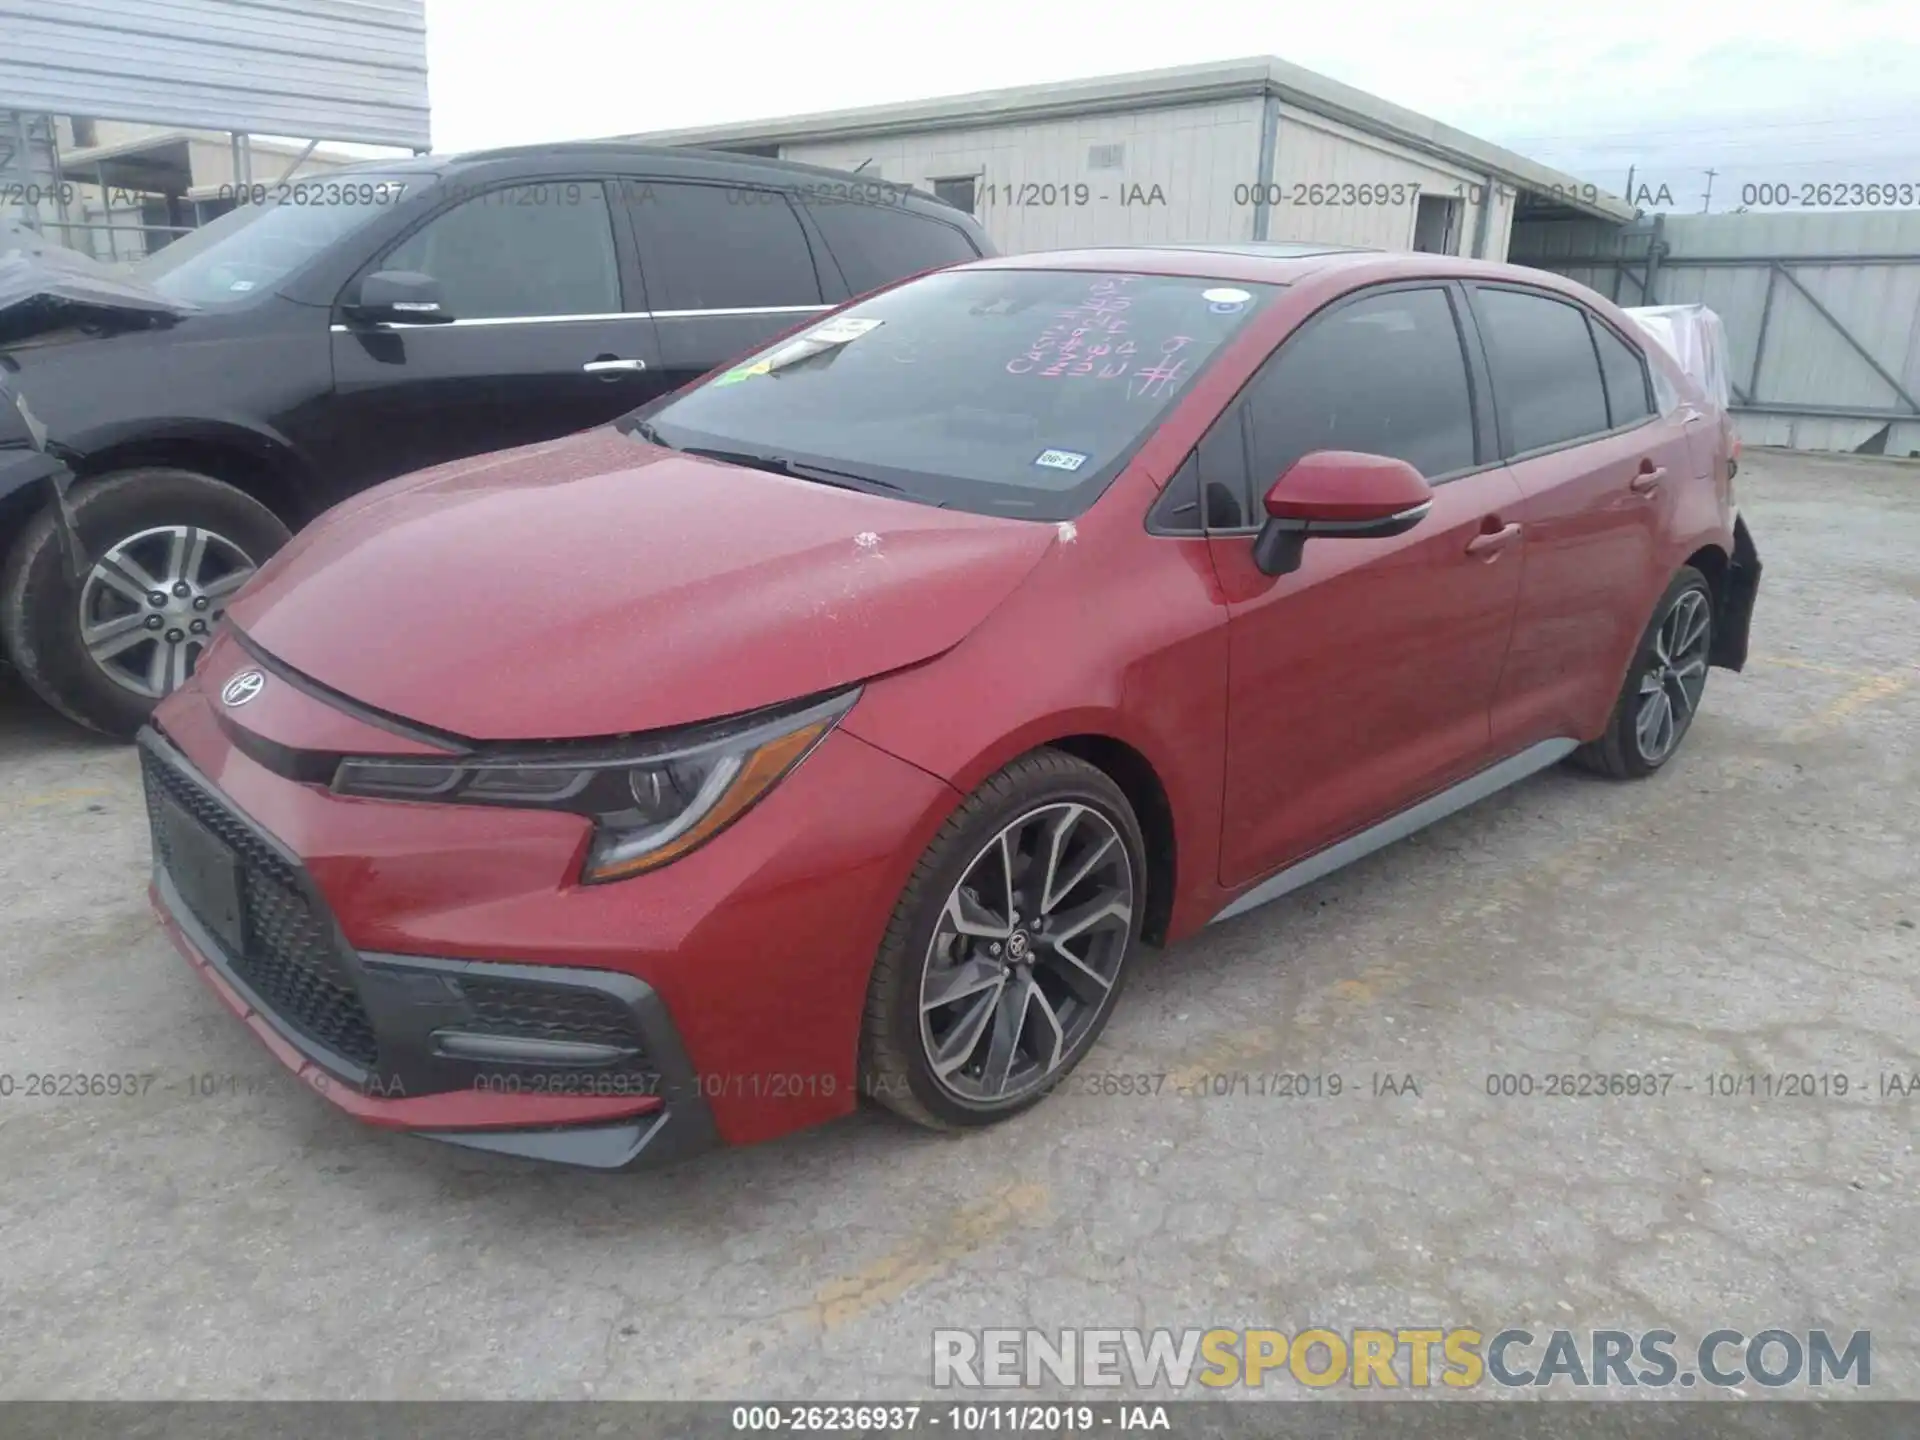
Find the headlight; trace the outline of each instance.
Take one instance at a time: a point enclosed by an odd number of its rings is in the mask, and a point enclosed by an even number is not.
[[[832,697],[617,745],[509,750],[451,760],[347,759],[339,764],[332,786],[337,793],[362,797],[562,810],[589,816],[596,828],[581,879],[588,883],[626,878],[663,866],[703,844],[748,810],[807,755],[858,698],[857,688]]]

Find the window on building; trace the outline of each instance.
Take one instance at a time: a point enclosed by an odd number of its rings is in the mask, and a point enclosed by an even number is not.
[[[1599,362],[1583,310],[1573,304],[1534,293],[1503,289],[1476,288],[1473,303],[1486,341],[1495,394],[1501,406],[1509,453],[1526,453],[1606,431],[1609,427],[1607,401]]]
[[[976,196],[976,176],[935,179],[932,183],[935,196],[945,203],[970,215],[975,214]]]

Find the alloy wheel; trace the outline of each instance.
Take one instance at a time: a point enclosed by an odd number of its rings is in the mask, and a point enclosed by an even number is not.
[[[168,526],[145,530],[118,542],[94,563],[83,582],[79,601],[81,641],[94,662],[119,687],[149,699],[160,699],[185,682],[223,615],[229,599],[255,572],[255,563],[237,544],[211,530],[189,526]]]
[[[1706,681],[1711,620],[1706,594],[1697,589],[1688,589],[1676,599],[1655,632],[1651,657],[1639,683],[1634,733],[1636,747],[1642,761],[1657,766],[1671,754],[1693,718]]]
[[[1062,1072],[1106,1007],[1131,939],[1135,884],[1126,844],[1112,819],[1089,805],[1063,801],[1036,808],[1005,826],[976,854],[946,899],[925,957],[919,999],[921,1043],[934,1080],[954,1098],[974,1106],[998,1108],[1028,1096]]]

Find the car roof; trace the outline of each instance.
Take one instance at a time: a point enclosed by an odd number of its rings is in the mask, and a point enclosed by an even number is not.
[[[973,261],[960,268],[1068,269],[1162,275],[1284,285],[1296,284],[1309,276],[1336,270],[1363,272],[1365,283],[1431,277],[1521,280],[1547,288],[1567,290],[1575,287],[1561,277],[1509,264],[1446,255],[1294,242],[1193,243],[1096,247],[1030,252]]]
[[[845,184],[856,180],[950,210],[954,209],[928,192],[881,177],[790,160],[694,147],[654,146],[619,140],[589,140],[515,146],[381,161],[358,162],[327,173],[380,172],[447,173],[479,167],[510,169],[519,163],[535,169],[585,161],[603,163],[612,160],[642,163],[659,175],[723,175],[739,178],[758,178],[773,184],[812,181]]]

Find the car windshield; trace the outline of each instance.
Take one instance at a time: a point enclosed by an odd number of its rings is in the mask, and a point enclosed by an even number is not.
[[[1048,520],[1071,519],[1095,500],[1221,348],[1280,287],[1200,278],[1080,271],[972,269],[936,273],[866,300],[749,358],[662,406],[639,412],[633,427],[643,439],[835,483],[901,492],[906,498],[966,510]]]
[[[173,299],[211,308],[238,304],[274,287],[302,265],[400,199],[414,180],[358,174],[348,177],[259,186],[232,210],[132,265],[132,275]]]

